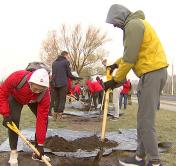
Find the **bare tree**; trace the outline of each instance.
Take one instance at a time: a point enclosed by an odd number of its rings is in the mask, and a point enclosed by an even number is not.
[[[58,55],[60,52],[58,44],[57,33],[57,32],[53,30],[53,31],[48,32],[48,34],[47,39],[43,41],[42,45],[41,60],[50,66],[51,66],[51,65],[53,61]]]
[[[87,30],[83,30],[83,29],[79,23],[72,28],[63,24],[60,28],[58,32],[54,31],[49,32],[48,35],[47,39],[43,41],[42,47],[41,58],[43,61],[49,65],[54,61],[59,54],[61,50],[65,50],[69,52],[69,56],[72,69],[76,71],[80,74],[84,67],[87,67],[94,63],[95,63],[99,60],[101,56],[105,56],[105,52],[103,49],[103,45],[108,41],[106,33],[102,32],[101,29],[93,26],[88,26]]]

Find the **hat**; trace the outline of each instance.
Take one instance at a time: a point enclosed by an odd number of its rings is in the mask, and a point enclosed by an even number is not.
[[[71,72],[73,76],[78,77],[79,77],[78,73],[75,71],[73,71]]]
[[[33,72],[28,82],[34,83],[39,85],[42,86],[49,87],[49,76],[47,71],[43,68],[39,69],[38,69]]]

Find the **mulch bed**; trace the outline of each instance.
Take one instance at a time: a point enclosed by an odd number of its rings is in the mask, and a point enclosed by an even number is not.
[[[72,141],[69,141],[63,138],[58,136],[48,137],[45,142],[45,147],[50,149],[54,152],[75,152],[79,149],[86,151],[93,151],[100,148],[101,147],[106,148],[110,148],[118,146],[118,143],[114,141],[111,141],[107,139],[103,142],[95,135],[94,136],[79,138]]]

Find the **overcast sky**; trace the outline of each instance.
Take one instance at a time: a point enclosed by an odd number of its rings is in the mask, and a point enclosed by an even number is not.
[[[48,30],[57,29],[61,23],[65,23],[71,25],[78,23],[85,25],[94,25],[103,28],[113,40],[110,43],[106,44],[106,48],[110,53],[109,57],[115,59],[121,56],[123,52],[122,41],[122,31],[119,29],[105,23],[106,16],[110,6],[115,3],[118,3],[123,5],[133,12],[140,9],[144,11],[146,18],[155,29],[162,42],[168,57],[168,62],[170,63],[176,64],[176,35],[175,10],[174,0],[161,1],[157,0],[156,1],[152,0],[62,0],[64,1],[56,0],[0,0],[0,58],[1,56],[0,65],[0,78],[4,78],[12,72],[16,70],[23,69],[27,66],[28,62],[39,60],[39,55],[42,41],[46,38]],[[171,64],[168,71],[171,72]]]

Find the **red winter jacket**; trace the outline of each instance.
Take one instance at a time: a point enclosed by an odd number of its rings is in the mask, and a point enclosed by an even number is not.
[[[87,80],[86,82],[86,86],[87,85],[89,89],[92,94],[96,92],[102,91],[103,89],[99,82],[95,81],[97,82],[92,82],[89,80]]]
[[[73,95],[74,93],[73,94],[72,83],[72,79],[71,78],[67,78],[67,93]]]
[[[121,92],[119,93],[122,94],[128,94],[128,93],[130,89],[130,81],[129,80],[127,81],[123,84],[123,88]]]
[[[32,92],[30,89],[28,81],[30,77],[32,74],[31,72],[23,70],[19,71],[17,71],[11,74],[0,86],[0,114],[1,114],[6,117],[7,115],[8,117],[10,113],[9,102],[8,100],[9,96],[13,96],[16,100],[18,102],[23,105],[27,104],[33,101],[36,101],[38,94]],[[44,144],[45,139],[46,135],[46,131],[48,118],[48,114],[50,105],[50,94],[48,89],[45,93],[45,94],[41,100],[38,104],[37,111],[36,129],[36,133],[37,139],[38,144]],[[19,89],[17,90],[16,88],[19,83],[26,74],[27,74],[27,80],[25,84]]]
[[[80,95],[81,93],[80,85],[78,84],[77,83],[74,87],[74,91],[73,89],[74,95],[76,93]]]

